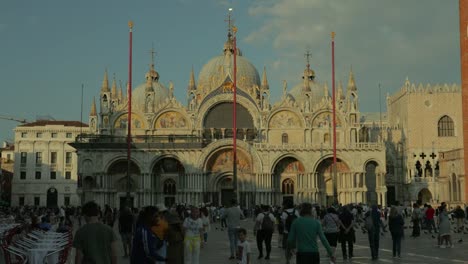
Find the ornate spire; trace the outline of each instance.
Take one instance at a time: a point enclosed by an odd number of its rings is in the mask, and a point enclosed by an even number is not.
[[[264,90],[268,90],[269,88],[268,80],[267,79],[266,68],[264,65],[264,68],[262,78],[261,89]]]
[[[92,105],[91,107],[90,116],[97,116],[96,105],[95,98],[94,96]]]
[[[108,77],[107,68],[105,71],[104,78],[102,83],[101,92],[107,92],[111,91],[109,89],[109,84]]]
[[[354,75],[352,69],[352,67],[351,67],[349,75],[348,86],[347,84],[347,89],[351,91],[357,91],[357,88],[355,82]]]
[[[344,94],[342,81],[340,79],[338,86],[338,98],[339,100],[343,100],[345,99],[345,95]]]
[[[122,83],[120,80],[119,85],[118,98],[121,102],[123,99],[123,92]]]
[[[111,92],[112,93],[112,97],[115,97],[117,94],[117,86],[116,82],[115,73],[114,73],[112,85]]]
[[[189,91],[194,90],[196,90],[196,87],[195,78],[193,66],[192,65],[191,74],[190,72],[190,77],[189,81],[188,88]]]

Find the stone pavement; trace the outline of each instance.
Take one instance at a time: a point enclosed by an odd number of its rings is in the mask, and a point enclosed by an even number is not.
[[[458,263],[468,263],[468,234],[451,234],[456,248],[441,249],[436,247],[437,241],[428,234],[422,233],[421,237],[414,239],[409,237],[412,230],[408,229],[404,231],[406,236],[402,243],[402,259],[392,258],[392,241],[389,233],[385,233],[380,242],[379,261],[372,261],[370,257],[370,250],[368,245],[367,236],[360,231],[357,232],[357,240],[354,246],[354,253],[355,257],[351,260],[345,261],[342,258],[340,243],[338,244],[337,257],[337,263],[421,263],[428,264],[435,263],[439,264]],[[229,254],[229,243],[227,237],[227,230],[220,231],[219,222],[212,225],[211,232],[209,233],[207,245],[202,249],[200,259],[200,264],[238,264],[233,260],[228,260]],[[247,219],[242,221],[242,226],[248,230],[248,238],[253,252],[252,257],[252,264],[272,264],[285,263],[282,249],[278,248],[278,238],[277,233],[273,234],[271,260],[257,259],[258,255],[255,239],[253,235],[253,223],[252,219]],[[320,245],[321,263],[329,264],[324,248]],[[119,242],[119,249],[121,252],[118,263],[124,264],[129,263],[128,259],[123,258],[123,250]],[[464,241],[463,243],[456,243],[462,237]]]

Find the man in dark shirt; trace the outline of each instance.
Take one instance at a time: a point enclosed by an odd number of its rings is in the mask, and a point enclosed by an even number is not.
[[[117,248],[116,250],[117,239],[113,231],[109,226],[102,223],[98,220],[99,212],[98,205],[94,202],[88,202],[83,207],[83,213],[87,223],[79,229],[76,232],[73,243],[73,247],[76,248],[75,264],[96,263],[117,264]]]
[[[120,213],[119,222],[119,232],[121,236],[123,248],[124,250],[124,258],[128,257],[130,252],[131,247],[133,230],[134,224],[134,219],[133,215],[128,207],[124,207],[121,211]]]
[[[344,206],[343,209],[342,213],[340,214],[339,218],[345,228],[341,227],[340,228],[340,236],[339,234],[342,249],[343,257],[343,259],[352,258],[353,256],[353,244],[355,239],[354,222],[354,218],[348,207]],[[348,243],[348,253],[346,250],[346,243]]]

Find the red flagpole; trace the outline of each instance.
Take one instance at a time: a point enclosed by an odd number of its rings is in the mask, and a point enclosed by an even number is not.
[[[237,88],[236,84],[237,80],[236,74],[237,76],[237,65],[236,61],[237,53],[236,40],[236,36],[237,28],[233,26],[233,50],[234,48],[233,55],[234,55],[233,62],[233,118],[233,182],[234,192],[237,199],[239,199],[238,194],[238,190],[237,181],[238,183],[237,174],[237,146],[236,142],[237,138],[237,125],[236,121],[237,117],[236,112],[236,106],[237,102],[236,100]]]
[[[129,28],[129,54],[128,77],[128,85],[127,90],[128,98],[128,113],[127,118],[128,116],[127,125],[127,195],[127,204],[130,208],[134,205],[130,203],[130,196],[131,182],[130,178],[131,160],[131,117],[132,109],[131,105],[132,99],[132,36],[133,22],[130,20],[128,24]]]
[[[334,187],[335,185],[334,191],[335,201],[333,202],[338,202],[337,197],[337,192],[336,188],[337,182],[337,163],[336,142],[336,107],[335,86],[335,63],[334,44],[335,32],[331,33],[332,40],[331,44],[332,52],[332,100],[333,122],[332,121],[333,128],[333,165]]]

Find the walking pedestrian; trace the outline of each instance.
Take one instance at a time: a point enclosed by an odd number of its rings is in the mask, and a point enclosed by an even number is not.
[[[185,264],[199,264],[200,249],[203,248],[203,223],[200,217],[200,213],[198,207],[192,207],[190,210],[190,217],[187,217],[184,222],[183,225],[185,232],[184,245],[184,256]]]
[[[403,237],[404,233],[404,221],[403,217],[398,211],[396,207],[392,207],[390,211],[389,222],[389,227],[391,234],[393,243],[393,247],[392,252],[394,257],[398,256],[400,259],[401,255],[401,241]]]
[[[330,246],[323,232],[320,222],[312,217],[312,205],[309,203],[302,203],[300,210],[301,217],[297,219],[292,223],[287,242],[290,249],[297,248],[296,259],[296,264],[313,264],[320,263],[320,258],[317,241],[318,236],[326,249],[331,262],[334,263],[336,259]]]
[[[412,237],[416,237],[420,236],[420,231],[421,211],[417,203],[414,203],[413,206],[413,210],[411,218],[412,224],[413,224]]]
[[[339,219],[335,209],[333,207],[329,207],[322,221],[323,230],[326,238],[332,248],[333,252],[333,254],[336,250],[338,238],[340,227],[343,227],[343,225]]]
[[[354,257],[353,250],[353,245],[355,241],[355,232],[354,227],[355,223],[353,214],[349,210],[348,206],[344,206],[342,213],[338,216],[342,224],[340,228],[339,241],[340,239],[341,245],[343,258],[345,261],[348,257],[350,259]],[[346,250],[346,243],[348,246],[348,250]]]
[[[250,244],[247,240],[247,232],[244,228],[240,228],[238,232],[239,241],[237,254],[239,257],[240,262],[237,263],[239,264],[250,264],[251,262],[251,249]]]
[[[380,213],[378,209],[377,205],[372,205],[371,210],[367,212],[364,220],[365,222],[365,227],[368,233],[368,238],[371,251],[371,255],[373,260],[377,260],[378,258],[379,248],[380,232],[383,227],[383,225],[380,218]]]
[[[128,207],[124,207],[124,208],[120,210],[119,223],[118,225],[119,231],[121,238],[124,251],[124,258],[127,258],[129,256],[131,248],[132,248],[132,237],[134,225],[134,219],[133,215]]]
[[[230,255],[229,259],[235,259],[237,249],[238,241],[238,230],[240,227],[240,222],[241,218],[244,218],[243,214],[239,207],[237,205],[237,200],[232,198],[231,203],[231,207],[228,208],[224,211],[228,234],[229,241],[230,245],[230,251],[231,255]]]
[[[155,220],[157,216],[158,212],[157,208],[153,206],[146,206],[140,213],[136,225],[136,229],[133,240],[131,252],[130,264],[153,264],[157,261],[167,261],[167,259],[157,254],[157,251],[162,247],[163,243],[151,230],[151,227]]]
[[[183,231],[182,222],[179,216],[176,213],[167,215],[167,220],[169,225],[167,237],[168,244],[167,251],[167,255],[168,263],[173,264],[184,264],[184,236]]]
[[[257,245],[259,253],[258,259],[261,259],[263,256],[263,242],[265,242],[266,252],[265,259],[269,260],[271,251],[271,243],[272,237],[274,230],[275,217],[270,211],[269,205],[262,205],[263,213],[261,213],[257,216],[255,225],[254,232],[256,236]]]
[[[287,246],[288,234],[292,224],[295,219],[297,219],[300,215],[299,216],[299,211],[294,208],[294,205],[292,200],[288,199],[284,201],[284,206],[285,208],[281,216],[281,220],[283,224],[283,245],[282,245],[285,251],[286,264],[287,263],[289,263],[292,256],[292,252],[291,251]]]
[[[447,212],[447,208],[446,205],[440,206],[440,210],[438,218],[439,222],[439,231],[440,239],[439,244],[440,248],[452,247],[453,248],[454,246],[451,239],[451,223]],[[445,246],[444,244],[445,241]]]
[[[88,202],[81,208],[85,218],[86,224],[79,228],[76,232],[73,243],[73,246],[76,250],[75,261],[73,262],[77,264],[94,263],[117,264],[117,239],[113,230],[108,226],[100,222],[98,218],[99,216],[99,210],[98,205],[94,202]]]

